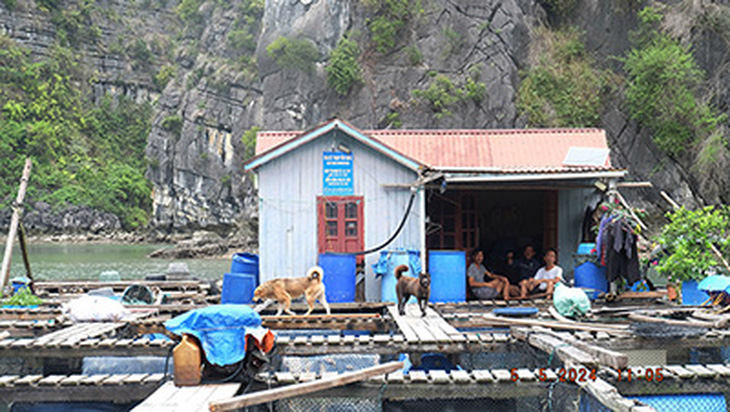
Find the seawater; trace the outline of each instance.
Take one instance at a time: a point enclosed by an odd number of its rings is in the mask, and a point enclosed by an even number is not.
[[[179,259],[173,260],[148,258],[147,255],[153,251],[166,246],[145,244],[30,244],[28,250],[31,270],[35,280],[98,280],[101,273],[107,271],[117,271],[122,280],[142,280],[149,274],[165,274],[170,262],[183,262],[187,264],[192,277],[200,279],[222,279],[224,274],[230,270],[231,259]],[[20,249],[16,246],[13,252],[11,267],[11,278],[17,276],[25,276],[26,272]]]

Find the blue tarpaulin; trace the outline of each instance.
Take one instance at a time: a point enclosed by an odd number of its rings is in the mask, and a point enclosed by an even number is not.
[[[221,366],[233,364],[243,360],[246,354],[245,339],[246,335],[250,334],[260,340],[267,330],[261,327],[261,319],[259,315],[246,305],[229,304],[222,304],[189,311],[165,322],[165,326],[169,331],[178,335],[187,334],[193,335],[200,341],[207,360],[212,364]]]

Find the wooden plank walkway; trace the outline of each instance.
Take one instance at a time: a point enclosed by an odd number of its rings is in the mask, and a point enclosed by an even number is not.
[[[233,397],[240,384],[235,383],[211,385],[206,384],[192,387],[176,387],[173,382],[167,382],[141,403],[134,408],[131,412],[175,412],[179,411],[200,412],[209,412],[208,404],[212,401],[222,400]]]
[[[426,311],[426,316],[422,316],[421,312],[417,305],[413,304],[407,304],[405,310],[405,315],[401,316],[398,312],[396,304],[388,307],[388,311],[395,321],[399,330],[403,335],[407,343],[412,344],[427,344],[436,343],[440,344],[461,343],[466,342],[466,337],[443,319],[439,314],[429,307]]]
[[[54,375],[0,376],[0,402],[102,401],[131,401],[147,399],[134,410],[138,412],[186,410],[206,410],[208,401],[230,397],[236,390],[239,384],[209,385],[178,389],[169,381],[163,384],[163,374],[121,374],[117,375]],[[428,399],[445,398],[479,398],[483,397],[502,398],[544,396],[549,385],[558,379],[557,368],[545,370],[522,368],[513,372],[507,369],[438,371],[412,371],[409,375],[398,371],[370,380],[313,394],[313,397],[339,396],[357,398],[409,399],[416,393]],[[621,394],[697,393],[716,392],[727,393],[730,389],[730,366],[718,364],[700,365],[645,366],[632,368],[635,379],[627,382],[626,373],[619,382],[612,368],[598,368],[597,376],[616,386]],[[323,377],[321,373],[304,373],[276,372],[261,376],[272,387],[306,382]],[[647,370],[660,368],[665,379],[661,382],[646,379]],[[324,373],[326,377],[337,373]],[[561,382],[569,386],[573,382]]]

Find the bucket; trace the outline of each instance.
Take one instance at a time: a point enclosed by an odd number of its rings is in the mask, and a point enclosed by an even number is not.
[[[585,262],[574,268],[574,286],[580,288],[586,288],[596,290],[592,294],[590,289],[585,292],[591,300],[596,299],[601,292],[608,292],[608,285],[605,268],[596,266],[593,262]]]
[[[381,251],[380,261],[374,266],[378,266],[383,272],[375,271],[382,274],[381,291],[381,302],[397,302],[396,285],[397,282],[394,273],[395,268],[403,264],[409,266],[409,271],[403,274],[407,276],[418,277],[420,270],[419,252],[415,250],[394,250],[390,251]],[[415,303],[416,299],[412,296],[407,303]],[[415,263],[416,267],[411,263]]]
[[[324,273],[323,277],[325,288],[326,300],[329,302],[353,302],[355,298],[356,264],[356,259],[355,255],[345,255],[325,253],[319,255],[318,265],[323,269]]]
[[[225,273],[223,279],[221,298],[221,304],[231,303],[234,304],[248,304],[252,302],[254,291],[256,287],[256,275],[240,273]]]
[[[13,290],[13,294],[14,294],[18,293],[21,289],[28,288],[30,281],[30,279],[26,277],[16,277],[11,280],[11,285]]]
[[[684,281],[683,280],[681,289],[682,305],[701,305],[710,298],[710,296],[697,288],[698,282],[694,280]]]
[[[237,253],[233,255],[230,273],[234,273],[254,275],[257,287],[259,283],[259,259],[258,255],[249,253]]]
[[[464,251],[448,250],[430,250],[428,256],[429,272],[431,276],[431,287],[430,302],[464,302],[466,297],[466,256]]]

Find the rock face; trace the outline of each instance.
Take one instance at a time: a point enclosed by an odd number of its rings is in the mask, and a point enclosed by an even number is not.
[[[74,234],[82,233],[95,234],[111,234],[121,230],[121,222],[116,215],[99,211],[85,206],[74,206],[58,211],[52,210],[50,206],[43,202],[36,202],[26,208],[23,218],[23,225],[26,230],[35,234],[53,234],[57,233]],[[0,213],[0,227],[9,227],[12,210],[6,209]]]
[[[243,11],[253,0],[199,1],[196,12],[202,23],[193,27],[177,18],[175,2],[99,2],[94,21],[102,27],[100,40],[80,46],[90,73],[97,72],[93,86],[95,98],[109,92],[157,102],[146,153],[150,164],[146,175],[154,185],[152,229],[163,232],[206,230],[224,235],[236,232],[256,235],[248,223],[255,220],[258,199],[250,177],[243,174],[242,163],[253,152],[251,141],[242,138],[253,127],[269,130],[303,130],[336,115],[361,128],[521,128],[528,124],[515,105],[522,70],[527,69],[538,26],[572,25],[583,31],[586,47],[601,65],[620,72],[621,66],[613,56],[624,56],[630,45],[628,33],[638,25],[633,2],[579,1],[568,14],[557,16],[543,5],[556,2],[528,0],[421,0],[422,10],[414,10],[395,37],[395,44],[384,53],[377,50],[369,34],[368,21],[375,16],[369,3],[361,0],[266,0],[261,15],[247,26],[253,37],[247,53],[233,47],[229,38],[239,30]],[[615,165],[630,168],[630,179],[653,181],[655,190],[634,189],[625,195],[642,205],[658,204],[657,189],[668,191],[677,201],[689,205],[729,199],[727,190],[710,190],[692,169],[692,159],[671,159],[656,149],[649,133],[630,121],[621,95],[607,104],[599,125],[607,130]],[[676,24],[675,30],[685,43],[695,45],[695,58],[715,83],[714,103],[723,111],[730,107],[727,43],[713,29],[687,30]],[[43,56],[54,41],[54,22],[31,1],[20,1],[12,12],[0,1],[0,30],[32,49],[36,55]],[[359,43],[362,80],[345,96],[337,95],[327,83],[327,57],[347,32]],[[487,86],[482,99],[463,99],[450,105],[451,116],[438,116],[429,104],[413,97],[413,90],[426,90],[438,75],[444,75],[460,88],[472,77]],[[282,36],[311,41],[321,55],[311,72],[279,66],[267,53],[267,46]],[[153,69],[140,70],[129,57],[109,50],[122,37],[141,36],[155,45]],[[687,19],[693,22],[711,10],[729,11],[726,4],[695,2]],[[161,91],[153,82],[154,75],[163,63],[175,66],[175,77]],[[79,218],[69,217],[67,221],[95,231],[113,227],[115,223],[101,215],[91,218],[102,223],[88,225]],[[49,228],[65,228],[66,219],[36,218]],[[62,216],[78,216],[89,211],[74,211]],[[254,56],[255,63],[241,57]]]

